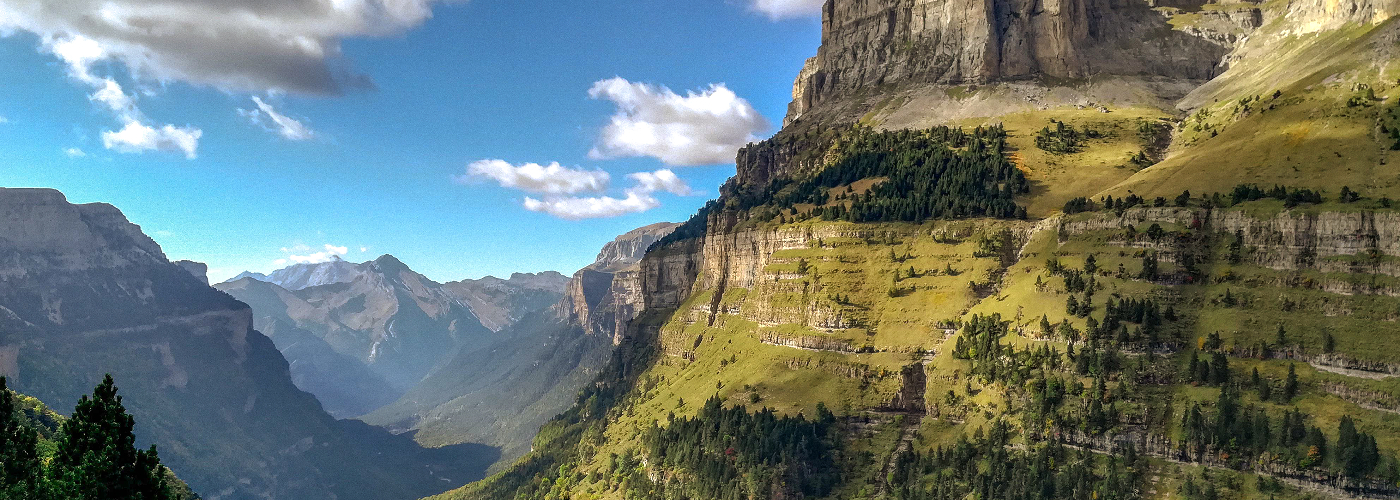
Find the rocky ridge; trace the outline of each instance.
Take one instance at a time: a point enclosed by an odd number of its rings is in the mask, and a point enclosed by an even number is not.
[[[443,287],[468,306],[487,328],[493,331],[499,331],[512,325],[531,312],[546,308],[563,298],[569,278],[551,270],[537,274],[514,273],[507,279],[486,276],[478,280],[466,280],[444,283]]]

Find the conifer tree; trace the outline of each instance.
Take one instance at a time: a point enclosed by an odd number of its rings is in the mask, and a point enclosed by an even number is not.
[[[1298,390],[1298,380],[1295,368],[1293,364],[1290,364],[1289,366],[1283,394],[1283,398],[1285,402],[1291,402],[1296,395]]]
[[[0,376],[0,500],[25,500],[44,497],[41,491],[42,485],[41,465],[37,450],[37,434],[20,421],[12,393],[6,387],[6,379]]]
[[[148,451],[135,448],[134,418],[126,412],[111,376],[107,375],[101,384],[95,388],[91,398],[84,396],[79,402],[71,418],[64,422],[59,433],[56,453],[49,471],[50,478],[63,490],[55,493],[61,498],[77,500],[167,500],[172,496],[165,480],[165,469],[160,463],[154,445]]]

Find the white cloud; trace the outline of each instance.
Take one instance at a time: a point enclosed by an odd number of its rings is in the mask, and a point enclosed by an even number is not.
[[[820,15],[825,0],[752,0],[751,8],[766,15],[773,20]]]
[[[0,124],[5,124],[9,123],[9,119],[3,116],[0,116]]]
[[[643,156],[655,157],[669,165],[701,165],[733,162],[739,148],[758,139],[757,135],[769,129],[769,123],[746,101],[722,84],[713,84],[701,92],[688,91],[684,97],[663,86],[631,82],[619,77],[596,82],[589,91],[591,98],[609,100],[619,108],[602,132],[598,143],[588,154],[596,159]]]
[[[183,152],[187,158],[194,159],[202,131],[194,128],[179,128],[168,124],[158,129],[130,119],[121,130],[116,132],[106,131],[102,133],[104,147],[123,153],[137,153],[147,151],[164,151]]]
[[[82,150],[78,148],[72,147],[74,148],[68,148],[63,151],[65,155],[71,158],[82,158],[88,155]]]
[[[309,140],[315,137],[315,132],[301,122],[280,113],[270,104],[255,95],[252,99],[258,109],[237,109],[238,113],[256,125],[277,133],[288,140],[297,141]]]
[[[528,210],[547,213],[563,219],[574,220],[620,216],[626,214],[643,212],[660,206],[660,202],[648,194],[637,192],[628,192],[626,198],[622,199],[610,197],[577,197],[540,200],[528,197],[524,198],[524,207]]]
[[[637,182],[637,189],[647,192],[665,191],[682,196],[688,196],[694,194],[690,187],[668,168],[652,172],[642,172],[630,174],[627,176]]]
[[[545,165],[531,163],[515,166],[503,160],[489,159],[474,162],[467,166],[467,174],[453,177],[457,183],[467,183],[476,178],[485,178],[494,180],[502,186],[530,192],[555,195],[572,194],[582,192],[600,192],[608,187],[610,180],[609,174],[601,170],[588,171],[581,169],[563,167],[556,162]]]
[[[693,190],[670,170],[663,169],[653,172],[630,173],[627,177],[635,181],[635,185],[626,191],[626,197],[621,199],[609,196],[591,197],[548,197],[543,200],[528,197],[524,198],[523,205],[527,210],[546,213],[563,219],[574,220],[610,217],[643,212],[659,207],[661,203],[652,195],[657,192],[664,191],[683,196],[693,194]]]
[[[445,0],[0,0],[0,33],[22,31],[36,34],[41,39],[80,38],[93,41],[85,46],[69,46],[69,55],[86,57],[90,62],[108,58],[121,62],[140,78],[161,81],[181,81],[233,91],[259,92],[274,89],[315,94],[339,94],[348,89],[372,87],[369,78],[350,70],[342,55],[341,42],[345,38],[396,36],[430,19],[432,6]]]
[[[94,40],[83,36],[73,36],[65,38],[51,38],[44,41],[48,49],[68,64],[69,76],[95,89],[90,99],[107,107],[124,126],[120,131],[103,131],[102,136],[104,147],[123,153],[137,153],[147,151],[164,151],[183,152],[187,158],[194,160],[202,131],[196,128],[165,125],[158,128],[146,124],[147,119],[137,107],[133,98],[112,78],[94,76],[91,71],[92,65],[107,58],[110,54]],[[0,28],[4,28],[6,0],[0,0]]]
[[[298,244],[290,248],[285,247],[280,250],[288,254],[286,258],[274,260],[274,264],[278,266],[286,265],[289,262],[297,264],[316,264],[330,262],[348,254],[349,248],[345,246],[337,246],[330,244],[323,245],[323,250],[305,255],[298,255],[295,253],[304,253],[313,249],[303,244]]]

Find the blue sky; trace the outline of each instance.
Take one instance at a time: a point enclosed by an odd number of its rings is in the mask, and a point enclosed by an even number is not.
[[[156,0],[0,2],[0,151],[0,187],[57,187],[74,202],[111,202],[159,242],[171,258],[208,262],[214,279],[344,252],[346,260],[361,261],[389,252],[437,281],[546,270],[570,272],[589,263],[603,243],[632,228],[663,220],[682,221],[702,205],[733,172],[733,144],[775,133],[785,112],[794,76],[819,43],[820,28],[812,0],[597,1],[489,0],[444,3],[431,0],[287,0],[311,6],[300,10],[256,11],[266,1],[191,0],[188,14],[148,10]],[[160,39],[130,34],[133,18],[168,29]],[[240,23],[251,11],[259,20],[256,30]],[[333,16],[315,10],[334,4]]]

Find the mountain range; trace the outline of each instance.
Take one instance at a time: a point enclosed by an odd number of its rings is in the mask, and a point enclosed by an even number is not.
[[[617,329],[630,319],[630,308],[617,312],[626,299],[614,294],[635,296],[635,267],[649,246],[670,232],[677,224],[658,223],[626,233],[603,247],[594,262],[570,278],[554,272],[512,274],[509,280],[491,277],[438,284],[407,268],[389,255],[360,265],[340,260],[291,266],[261,277],[250,272],[215,286],[252,307],[256,328],[270,337],[289,362],[296,385],[316,396],[331,414],[345,419],[354,417],[401,432],[411,431],[418,441],[432,447],[478,442],[502,448],[504,461],[523,455],[538,426],[569,405],[575,392],[595,375],[610,354]],[[461,338],[457,343],[430,350],[438,357],[419,356],[395,365],[383,365],[384,353],[402,349],[391,343],[367,345],[353,340],[380,337],[406,344],[422,343],[424,338]],[[400,373],[402,366],[418,366],[418,372]]]
[[[339,421],[323,411],[316,398],[294,386],[287,362],[271,341],[253,328],[253,316],[248,306],[212,288],[166,258],[160,247],[112,206],[103,204],[70,205],[60,192],[41,189],[0,189],[0,322],[0,372],[14,389],[45,402],[74,402],[107,374],[112,374],[124,389],[126,409],[140,422],[135,431],[140,445],[158,444],[162,460],[206,499],[298,498],[414,498],[478,478],[499,453],[488,446],[471,445],[425,450],[406,438],[354,421]]]

